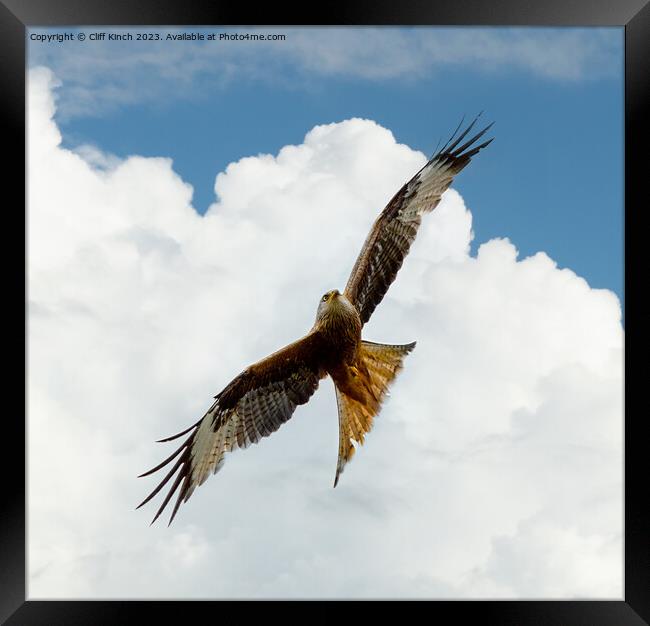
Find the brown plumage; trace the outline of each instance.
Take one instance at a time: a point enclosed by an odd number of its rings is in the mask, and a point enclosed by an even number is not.
[[[402,367],[404,357],[415,347],[415,342],[403,345],[379,344],[361,340],[361,331],[394,280],[417,234],[422,215],[433,210],[457,173],[461,171],[475,154],[493,140],[475,145],[492,124],[459,146],[475,124],[476,119],[457,137],[459,126],[447,143],[394,196],[374,223],[355,264],[343,294],[334,289],[321,297],[314,325],[307,335],[247,368],[225,387],[202,418],[185,431],[161,441],[170,441],[190,433],[172,455],[141,476],[147,476],[173,462],[171,469],[156,488],[137,508],[148,502],[169,482],[173,482],[153,521],[157,519],[174,495],[178,492],[169,523],[173,520],[181,503],[188,500],[195,489],[222,466],[225,454],[237,448],[244,448],[275,431],[290,418],[298,405],[305,404],[317,389],[320,379],[331,375],[335,385],[339,419],[339,451],[334,486],[338,483],[341,472],[354,453],[354,443],[363,444],[365,435],[370,431],[391,383]]]

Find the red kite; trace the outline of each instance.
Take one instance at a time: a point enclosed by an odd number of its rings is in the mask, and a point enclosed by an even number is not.
[[[137,508],[148,502],[176,475],[169,491],[152,522],[158,518],[177,490],[178,494],[169,522],[173,520],[181,503],[188,500],[197,486],[222,467],[225,453],[257,442],[275,431],[292,416],[297,406],[308,402],[323,377],[331,376],[335,385],[339,419],[339,449],[334,487],[355,450],[354,443],[363,444],[365,435],[372,427],[388,388],[401,368],[404,357],[415,348],[415,342],[403,345],[380,344],[362,340],[360,332],[394,280],[416,236],[423,215],[436,207],[453,179],[490,140],[475,145],[492,124],[459,146],[476,122],[477,118],[457,137],[461,123],[448,141],[394,196],[376,220],[362,248],[343,293],[335,289],[324,294],[320,300],[314,325],[305,336],[249,367],[235,378],[216,396],[212,405],[201,419],[184,431],[161,441],[170,441],[188,433],[188,437],[172,455],[142,476],[147,476],[176,460],[166,476],[156,488]]]

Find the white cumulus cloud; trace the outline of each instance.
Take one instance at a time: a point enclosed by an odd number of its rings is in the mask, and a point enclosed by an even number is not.
[[[301,145],[286,146],[277,154],[243,158],[216,176],[215,202],[203,217],[192,207],[192,188],[175,173],[171,159],[132,157],[121,161],[92,146],[76,152],[64,149],[54,118],[56,78],[43,66],[29,71],[28,375],[29,598],[414,597],[622,597],[622,331],[619,302],[613,292],[593,289],[571,270],[561,269],[543,252],[522,260],[508,239],[490,240],[470,257],[472,215],[453,188],[426,220],[399,277],[364,331],[369,340],[400,343],[419,341],[366,442],[333,490],[338,437],[335,399],[330,381],[276,433],[250,449],[230,454],[222,471],[197,490],[171,526],[148,524],[156,508],[133,511],[155,482],[135,477],[171,452],[169,445],[152,443],[195,422],[219,390],[245,367],[310,329],[320,294],[333,287],[342,288],[372,221],[394,192],[425,162],[426,156],[396,142],[391,132],[370,120],[352,119],[311,129]],[[488,148],[468,168],[480,168]]]

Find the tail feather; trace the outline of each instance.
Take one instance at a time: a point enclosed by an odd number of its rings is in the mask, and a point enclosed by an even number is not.
[[[403,366],[403,358],[414,349],[415,342],[403,345],[384,344],[362,341],[359,368],[359,384],[365,387],[367,402],[362,402],[345,393],[335,384],[339,421],[339,452],[334,487],[338,484],[339,477],[345,466],[351,459],[355,451],[354,443],[363,444],[365,434],[371,430],[375,416],[379,413],[383,401],[387,395],[389,386]]]

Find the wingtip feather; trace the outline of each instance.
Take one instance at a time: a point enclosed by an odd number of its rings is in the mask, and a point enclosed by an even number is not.
[[[472,145],[490,129],[494,125],[494,121],[490,123],[484,128],[463,144],[459,146],[460,142],[466,137],[483,113],[482,110],[463,131],[456,137],[459,127],[454,132],[452,136],[445,146],[436,154],[434,158],[443,160],[448,159],[450,163],[458,159],[468,159],[475,155],[478,151],[487,146],[495,138],[492,138],[478,146],[472,147]],[[468,148],[472,148],[464,153]]]

